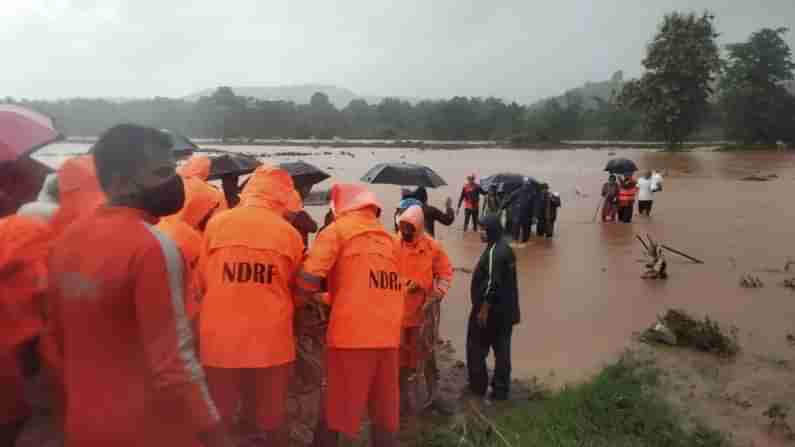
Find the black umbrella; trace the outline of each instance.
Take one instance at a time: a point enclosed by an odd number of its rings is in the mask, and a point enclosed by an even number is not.
[[[225,175],[244,175],[249,174],[263,163],[254,158],[249,156],[238,154],[224,154],[211,159],[211,166],[209,180],[214,180],[219,179]]]
[[[169,138],[171,142],[171,150],[176,158],[183,158],[192,155],[194,151],[198,150],[200,148],[186,137],[182,135],[167,129],[161,129]]]
[[[612,174],[629,175],[639,170],[633,161],[625,158],[616,158],[608,161],[608,162],[604,170]]]
[[[368,183],[387,184],[407,186],[420,186],[434,188],[448,184],[436,173],[431,169],[425,166],[410,163],[400,162],[382,163],[378,164],[369,170],[360,180]]]
[[[290,162],[280,163],[278,167],[287,171],[291,176],[296,187],[297,188],[314,185],[330,178],[329,174],[314,165],[301,161],[297,161],[295,162]]]
[[[539,182],[534,178],[515,173],[500,173],[483,178],[480,183],[481,187],[487,192],[492,185],[502,185],[502,192],[509,193],[521,187],[527,178],[529,182],[537,186]]]

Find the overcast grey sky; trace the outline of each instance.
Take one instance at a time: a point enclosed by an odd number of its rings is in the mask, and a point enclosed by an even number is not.
[[[501,0],[364,0],[316,1],[296,0],[0,0],[0,52],[3,62],[0,71],[0,96],[43,98],[83,96],[139,97],[164,96],[177,97],[219,85],[255,86],[318,83],[347,87],[362,95],[435,97],[491,95],[524,101],[559,94],[588,80],[604,80],[620,68],[630,77],[640,73],[640,61],[662,15],[672,10],[699,11],[708,8],[716,14],[721,44],[742,40],[758,28],[786,26],[795,23],[795,0]],[[789,33],[788,42],[795,49],[795,33]]]

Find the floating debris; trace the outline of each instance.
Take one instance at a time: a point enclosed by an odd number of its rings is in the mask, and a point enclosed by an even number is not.
[[[766,175],[758,174],[754,174],[741,178],[742,181],[749,181],[764,182],[779,178],[777,174],[770,174]]]
[[[739,346],[737,340],[736,328],[732,328],[728,335],[724,333],[717,322],[707,317],[702,321],[697,320],[681,310],[671,309],[651,327],[643,332],[640,337],[641,341],[649,343],[663,343],[683,347],[689,347],[697,350],[714,354],[724,357],[732,357],[739,352]]]
[[[296,157],[300,157],[311,156],[316,155],[316,154],[309,152],[302,152],[288,151],[286,152],[277,152],[272,155],[275,156]]]
[[[746,274],[741,277],[740,282],[740,286],[744,288],[763,288],[764,284],[761,279],[757,277],[750,274]]]
[[[795,278],[791,278],[793,279],[788,279],[783,281],[781,284],[783,287],[788,288],[794,291],[795,291]]]

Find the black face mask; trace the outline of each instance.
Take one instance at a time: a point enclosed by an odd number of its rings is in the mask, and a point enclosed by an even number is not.
[[[184,185],[181,177],[175,174],[171,179],[154,188],[148,189],[142,193],[141,203],[144,210],[154,217],[165,217],[176,213],[181,210],[184,205],[185,200]]]

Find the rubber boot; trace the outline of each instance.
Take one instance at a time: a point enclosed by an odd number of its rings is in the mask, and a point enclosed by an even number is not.
[[[388,432],[381,429],[375,426],[371,426],[371,447],[399,447],[398,433],[394,432]]]

